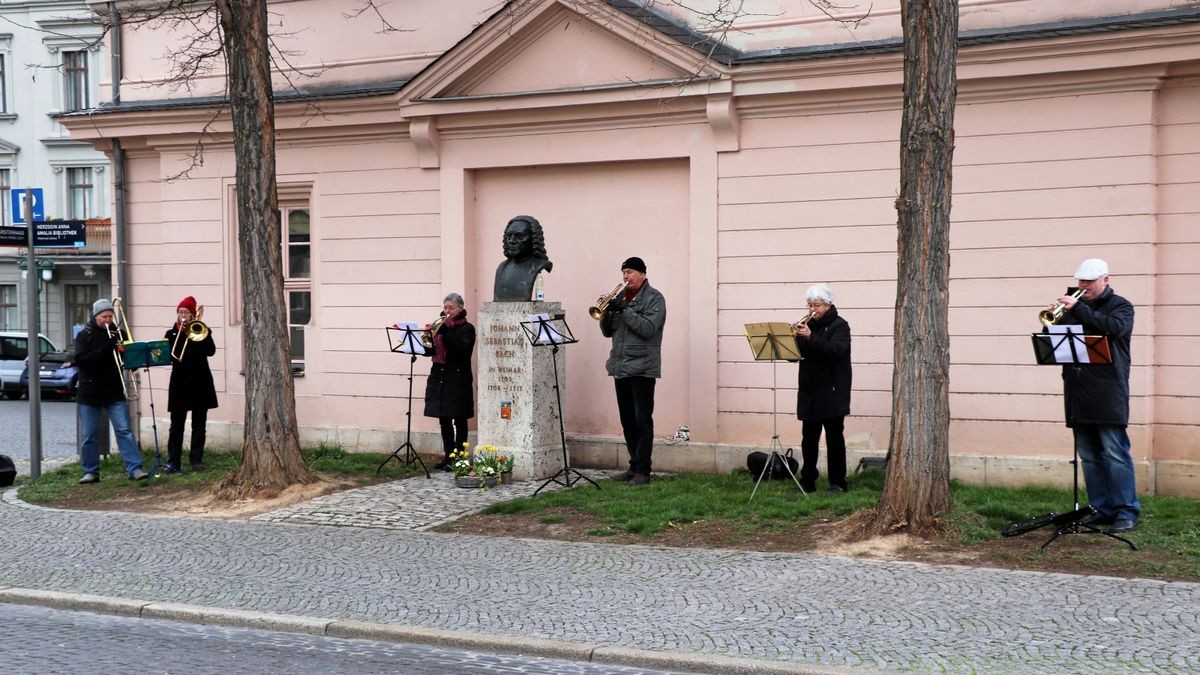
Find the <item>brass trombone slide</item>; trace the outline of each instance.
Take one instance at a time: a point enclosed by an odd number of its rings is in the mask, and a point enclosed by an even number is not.
[[[124,395],[127,400],[136,400],[139,396],[135,379],[131,377],[127,385],[126,378],[127,371],[124,367],[123,354],[125,345],[132,343],[133,339],[123,308],[123,304],[120,298],[114,298],[112,302],[117,323],[115,327],[109,324],[105,325],[108,336],[117,343],[113,353]]]

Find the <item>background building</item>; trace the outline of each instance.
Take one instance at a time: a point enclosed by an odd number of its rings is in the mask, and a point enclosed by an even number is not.
[[[20,210],[14,213],[11,191],[40,187],[44,196],[43,210],[47,219],[88,219],[87,246],[83,249],[37,249],[38,271],[33,275],[39,285],[40,330],[62,349],[70,349],[73,326],[87,322],[93,300],[111,293],[109,159],[88,142],[72,138],[54,116],[66,112],[91,108],[101,101],[100,81],[105,53],[102,29],[96,15],[81,2],[50,1],[0,2],[0,90],[0,222],[7,225],[21,218]],[[24,248],[0,248],[0,330],[27,330],[27,274]]]
[[[830,282],[854,333],[855,394],[846,429],[854,453],[882,455],[888,441],[892,365],[901,73],[898,1],[874,2],[868,21],[836,22],[804,0],[759,3],[726,33],[666,2],[414,0],[385,7],[392,33],[364,13],[348,19],[355,2],[300,0],[270,5],[295,72],[277,80],[277,153],[294,355],[306,369],[296,388],[298,417],[307,441],[328,440],[350,448],[389,450],[403,440],[406,359],[388,352],[383,327],[397,320],[429,321],[447,292],[463,292],[471,313],[491,297],[503,226],[514,214],[532,214],[543,223],[554,270],[546,279],[545,298],[563,302],[580,342],[567,351],[567,427],[576,459],[611,466],[622,453],[611,384],[602,367],[608,346],[584,310],[617,280],[622,259],[639,254],[669,307],[656,419],[660,437],[687,424],[693,439],[656,450],[656,467],[718,471],[742,465],[748,448],[769,443],[774,408],[785,445],[800,438],[793,415],[796,366],[755,363],[742,333],[745,322],[799,319],[809,283]],[[1060,373],[1034,364],[1029,334],[1040,328],[1035,315],[1064,290],[1080,260],[1098,256],[1110,261],[1115,289],[1136,303],[1131,435],[1143,490],[1200,495],[1200,318],[1192,292],[1200,256],[1200,6],[1175,0],[1050,3],[1034,0],[962,0],[950,307],[952,468],[956,476],[979,483],[1070,482],[1071,433],[1064,427]],[[126,32],[122,103],[64,117],[73,137],[105,149],[117,138],[128,153],[129,277],[137,302],[134,334],[160,335],[184,294],[199,298],[220,347],[213,366],[222,403],[210,420],[210,438],[238,443],[243,406],[241,300],[234,202],[234,165],[227,117],[212,115],[224,89],[221,72],[202,74],[184,90],[166,82],[169,62],[161,57],[182,35],[145,29]],[[417,430],[431,433],[436,425],[417,416]],[[195,164],[194,151],[204,137],[204,163]],[[185,180],[164,180],[190,167]]]

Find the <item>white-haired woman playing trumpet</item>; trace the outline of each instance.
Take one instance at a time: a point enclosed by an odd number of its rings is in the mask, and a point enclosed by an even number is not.
[[[802,465],[800,475],[801,488],[808,492],[815,490],[820,435],[824,429],[827,451],[827,473],[830,491],[843,492],[849,488],[846,479],[846,447],[844,437],[844,419],[849,414],[852,375],[851,358],[851,333],[849,325],[839,314],[834,302],[834,292],[825,284],[815,284],[806,291],[806,299],[811,318],[794,326],[796,345],[803,359],[800,363],[797,402],[797,416],[802,422]]]

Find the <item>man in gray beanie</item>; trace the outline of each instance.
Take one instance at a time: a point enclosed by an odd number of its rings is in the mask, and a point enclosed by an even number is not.
[[[108,299],[99,299],[93,305],[93,316],[76,337],[74,344],[75,360],[80,372],[76,397],[82,429],[81,461],[84,474],[79,483],[84,484],[100,482],[100,460],[98,444],[101,412],[106,411],[117,440],[126,473],[131,480],[144,480],[150,476],[143,468],[143,459],[130,427],[128,403],[123,383],[124,373],[119,366],[116,356],[121,346],[120,335],[116,329],[113,305]]]

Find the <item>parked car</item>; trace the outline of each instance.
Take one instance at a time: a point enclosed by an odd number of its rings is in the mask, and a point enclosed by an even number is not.
[[[22,394],[21,374],[25,367],[25,361],[28,355],[28,334],[23,331],[1,331],[0,336],[0,394],[12,398],[16,398]],[[39,335],[39,353],[43,355],[58,350],[57,346],[43,335]]]
[[[57,351],[40,355],[40,385],[43,396],[50,394],[73,398],[75,395],[79,377],[79,371],[73,359],[73,353]],[[26,359],[26,366],[20,377],[20,392],[22,396],[28,396],[29,382],[28,364]]]

